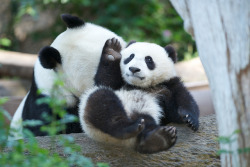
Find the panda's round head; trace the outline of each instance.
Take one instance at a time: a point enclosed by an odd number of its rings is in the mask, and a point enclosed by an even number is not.
[[[176,61],[176,55],[175,51],[172,46],[167,46],[164,48],[156,44],[144,42],[135,42],[131,44],[121,52],[122,58],[120,63],[122,75],[124,79],[128,84],[140,87],[147,87],[154,86],[167,80],[177,75],[176,74],[174,64]]]

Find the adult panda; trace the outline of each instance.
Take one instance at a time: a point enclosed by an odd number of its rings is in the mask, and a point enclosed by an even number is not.
[[[51,89],[53,89],[53,85],[59,74],[63,76],[62,79],[64,83],[65,87],[60,88],[60,95],[57,99],[66,99],[67,108],[66,109],[69,114],[78,115],[78,104],[79,102],[78,97],[87,89],[93,86],[94,82],[94,78],[100,58],[104,44],[107,39],[115,37],[120,41],[123,47],[125,47],[126,43],[122,38],[104,27],[85,22],[78,17],[67,14],[62,14],[61,17],[67,26],[67,30],[63,32],[54,40],[52,44],[41,49],[39,53],[39,58],[36,62],[34,68],[34,73],[30,90],[21,103],[16,111],[11,124],[11,129],[14,129],[20,133],[13,133],[14,138],[18,138],[22,136],[21,134],[22,129],[21,120],[40,120],[44,122],[46,121],[42,118],[42,113],[46,112],[46,113],[51,114],[51,108],[46,104],[40,105],[36,104],[37,99],[48,96],[51,96]],[[80,123],[70,123],[72,124],[67,124],[66,133],[72,133],[81,132]],[[33,132],[35,136],[47,135],[40,130],[40,126],[30,127],[32,126],[27,126],[27,128]],[[41,95],[37,94],[37,89],[41,90]]]
[[[108,143],[116,144],[134,148],[137,151],[141,153],[153,153],[169,149],[176,142],[176,131],[175,127],[165,125],[170,122],[181,123],[185,123],[195,131],[198,129],[199,125],[198,116],[199,118],[199,110],[196,103],[190,94],[176,75],[174,67],[174,62],[176,62],[176,54],[174,49],[170,46],[163,48],[158,45],[144,42],[132,43],[126,48],[121,51],[121,46],[116,38],[106,41],[102,54],[101,59],[95,79],[96,86],[85,93],[80,99],[79,114],[82,127],[88,136],[98,141]]]

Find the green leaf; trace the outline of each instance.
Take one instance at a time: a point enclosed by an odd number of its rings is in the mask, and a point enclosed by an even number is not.
[[[45,97],[41,98],[37,100],[36,99],[36,104],[39,105],[44,104],[48,104],[53,100],[49,97]]]
[[[239,154],[244,153],[250,153],[250,147],[246,147],[248,148],[240,148],[238,149],[238,153],[241,153]]]
[[[217,155],[226,154],[232,154],[234,152],[230,150],[221,149],[217,151]]]
[[[9,111],[8,113],[7,111],[3,109],[1,111],[1,107],[0,106],[0,111],[4,116],[5,117],[9,120],[13,119],[12,118],[10,114],[9,115]]]
[[[231,143],[231,141],[230,137],[227,137],[221,136],[216,139],[216,140],[220,142],[221,143]]]
[[[4,98],[0,98],[0,106],[1,106],[6,103],[9,99],[6,97],[2,97]]]
[[[34,127],[35,126],[39,126],[43,125],[43,122],[40,120],[27,120],[23,121],[23,126],[30,126]]]
[[[242,130],[238,129],[234,131],[233,134],[238,134],[242,132],[240,131]]]
[[[109,167],[109,164],[107,163],[102,163],[100,162],[96,164],[97,166],[98,167]]]
[[[7,47],[11,46],[11,40],[10,40],[7,38],[0,38],[0,45]]]

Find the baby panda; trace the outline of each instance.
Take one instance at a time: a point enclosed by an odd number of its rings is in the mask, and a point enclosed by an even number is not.
[[[60,87],[60,96],[55,97],[59,99],[65,99],[67,104],[66,109],[68,113],[78,116],[78,112],[79,96],[86,90],[94,85],[94,77],[96,73],[103,47],[107,39],[114,38],[112,37],[118,38],[124,49],[127,43],[120,37],[106,28],[86,22],[79,18],[68,14],[62,14],[62,19],[67,26],[67,30],[61,33],[53,42],[50,46],[46,46],[39,51],[39,55],[34,67],[34,73],[30,90],[17,109],[15,114],[11,123],[11,128],[19,131],[21,133],[13,133],[14,138],[22,137],[21,135],[22,127],[21,120],[40,120],[45,123],[49,123],[42,117],[43,112],[51,115],[51,108],[46,104],[37,105],[36,100],[45,97],[50,97],[54,82],[61,76],[61,79],[64,83],[65,87]],[[73,133],[82,132],[82,130],[79,123],[69,123],[67,126],[66,133]],[[40,126],[27,126],[27,128],[35,134],[33,135],[40,136],[47,134],[41,131],[40,130]],[[41,94],[37,94],[37,90],[41,90]]]
[[[176,128],[171,126],[166,126],[168,122],[183,123],[187,123],[195,132],[198,128],[199,124],[198,120],[199,114],[198,106],[190,94],[176,75],[174,67],[174,62],[176,62],[176,57],[175,50],[170,46],[163,48],[155,44],[142,42],[134,42],[129,44],[126,48],[121,51],[121,47],[118,41],[113,38],[105,43],[97,72],[95,76],[95,87],[86,92],[80,99],[79,112],[80,121],[83,129],[89,137],[101,142],[116,144],[134,148],[137,151],[141,153],[153,153],[169,149],[176,142]]]

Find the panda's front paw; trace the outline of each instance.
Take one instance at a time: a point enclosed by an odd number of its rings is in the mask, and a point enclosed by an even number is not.
[[[181,117],[183,122],[194,131],[197,131],[199,127],[199,123],[198,116],[191,112],[184,109],[180,107],[178,110],[178,113]]]
[[[118,61],[116,60],[120,61],[121,57],[120,50],[121,52],[121,47],[120,42],[115,38],[111,38],[113,39],[108,39],[105,44],[103,49],[103,53],[104,59],[110,62],[111,61]]]

